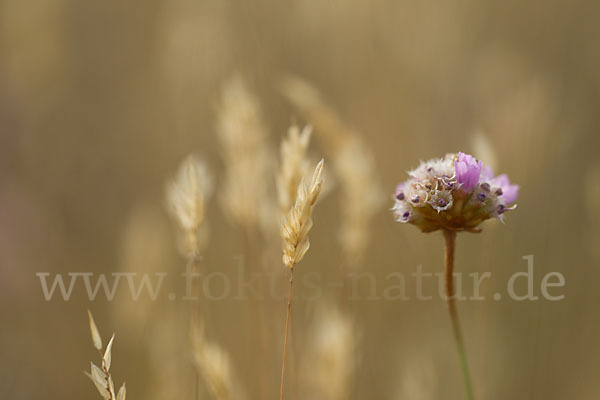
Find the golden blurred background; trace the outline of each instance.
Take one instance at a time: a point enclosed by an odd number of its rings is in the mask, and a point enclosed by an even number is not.
[[[69,301],[44,299],[37,273],[169,272],[173,277],[185,270],[186,262],[179,254],[174,226],[165,208],[165,185],[186,155],[196,153],[208,163],[216,190],[207,206],[208,239],[201,268],[236,275],[237,256],[262,262],[249,268],[269,270],[285,294],[288,273],[279,261],[277,234],[265,238],[268,251],[244,242],[250,234],[227,218],[219,201],[225,167],[217,131],[221,90],[234,76],[244,80],[260,104],[266,135],[265,150],[274,155],[291,122],[312,123],[311,114],[289,101],[282,82],[291,75],[310,83],[373,157],[375,180],[364,185],[364,196],[383,188],[382,201],[368,225],[366,253],[354,270],[372,272],[382,291],[388,274],[397,270],[409,276],[418,265],[431,272],[443,270],[441,234],[423,234],[413,227],[395,223],[390,211],[395,187],[419,161],[461,150],[486,157],[521,186],[518,206],[503,225],[494,220],[484,224],[482,234],[460,234],[458,239],[457,267],[462,273],[491,271],[494,278],[481,288],[488,296],[503,289],[512,274],[526,269],[525,255],[534,254],[536,291],[544,274],[559,271],[566,279],[562,301],[468,301],[459,303],[477,399],[598,399],[598,395],[600,277],[600,159],[597,152],[600,97],[599,6],[589,1],[420,2],[381,0],[281,1],[174,0],[168,1],[28,1],[0,0],[0,399],[100,398],[82,372],[96,356],[89,337],[86,310],[91,309],[104,337],[116,332],[113,354],[114,380],[126,381],[130,399],[187,399],[211,397],[195,373],[187,341],[190,309],[203,317],[207,336],[228,352],[240,389],[248,399],[277,398],[286,300],[201,302],[195,305],[161,296],[156,302],[133,301],[121,290],[112,302],[101,296],[90,302],[80,284]],[[369,285],[360,285],[361,299],[347,300],[344,289],[327,286],[350,270],[337,237],[346,198],[333,171],[331,188],[315,208],[310,252],[296,270],[298,278],[315,271],[323,275],[322,297],[295,301],[287,386],[289,398],[330,398],[307,394],[303,370],[314,369],[319,357],[311,352],[311,329],[328,303],[335,302],[352,318],[356,338],[348,399],[461,399],[463,390],[444,300],[368,301]],[[330,154],[317,122],[309,154],[317,160]],[[164,293],[182,290],[182,279],[166,279]],[[256,317],[253,307],[263,307],[267,315]]]

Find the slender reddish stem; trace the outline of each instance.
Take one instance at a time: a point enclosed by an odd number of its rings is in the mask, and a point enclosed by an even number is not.
[[[462,332],[457,309],[453,278],[455,252],[456,232],[447,230],[444,230],[445,246],[445,279],[446,299],[452,324],[453,331],[456,344],[459,355],[462,373],[463,375],[466,393],[468,400],[473,400],[474,398],[467,357]]]

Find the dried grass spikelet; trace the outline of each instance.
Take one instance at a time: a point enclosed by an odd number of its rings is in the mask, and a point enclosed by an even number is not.
[[[341,214],[342,214],[339,237],[347,265],[355,266],[362,260],[369,241],[369,223],[382,204],[382,192],[377,180],[373,157],[365,150],[364,143],[356,136],[347,137],[346,142],[333,159],[334,167],[340,178],[342,194]]]
[[[183,251],[187,256],[199,253],[201,245],[205,242],[199,235],[203,233],[205,216],[205,205],[212,190],[212,181],[207,168],[205,164],[195,156],[189,155],[181,164],[174,179],[167,186],[166,193],[168,208],[171,214],[178,224],[185,238],[184,247]]]
[[[314,87],[299,78],[289,76],[284,78],[281,85],[284,96],[305,115],[311,124],[315,127],[315,131],[325,147],[326,152],[332,160],[335,173],[339,180],[342,192],[340,208],[342,216],[340,226],[339,237],[346,264],[350,266],[356,266],[361,262],[369,242],[369,224],[373,216],[383,204],[383,192],[378,180],[373,157],[358,132],[344,123],[335,111],[325,103],[320,94]]]
[[[312,131],[312,126],[305,126],[302,130],[296,125],[292,125],[288,131],[288,135],[281,141],[281,166],[278,174],[276,178],[279,208],[284,216],[289,211],[294,202],[300,181],[308,174],[310,168],[307,156],[307,152]]]
[[[221,144],[226,171],[221,199],[224,210],[234,223],[250,228],[261,228],[269,225],[265,220],[272,206],[266,182],[270,182],[272,178],[272,157],[267,144],[267,128],[262,118],[259,100],[250,91],[241,77],[235,76],[224,85],[218,109],[217,130],[219,140]]]
[[[332,109],[326,104],[318,90],[303,80],[294,76],[288,75],[281,80],[281,89],[284,96],[303,113],[316,129],[328,152],[333,153],[344,141],[345,135],[347,128],[342,121]]]
[[[354,322],[350,316],[341,313],[339,309],[332,306],[323,308],[317,315],[310,338],[310,363],[303,368],[307,380],[311,385],[310,398],[322,400],[344,400],[350,398],[352,390],[352,381],[355,374],[358,361],[357,351],[359,339]]]
[[[88,311],[89,324],[93,345],[99,353],[101,357],[101,367],[96,366],[94,363],[91,363],[91,370],[89,373],[85,371],[86,374],[94,384],[100,395],[106,400],[126,400],[126,387],[124,382],[120,388],[116,395],[115,393],[115,389],[110,370],[112,358],[112,347],[115,335],[113,334],[104,351],[102,349],[102,341],[101,336],[90,311]]]
[[[203,328],[199,323],[193,323],[190,331],[194,364],[199,374],[205,383],[210,394],[214,400],[237,400],[245,398],[243,391],[240,386],[236,381],[228,354],[222,348],[215,344],[208,341]]]
[[[298,186],[297,193],[294,205],[282,222],[280,233],[283,240],[283,263],[291,269],[300,262],[308,250],[310,246],[308,238],[308,234],[313,224],[311,216],[313,206],[317,200],[321,191],[323,183],[323,176],[324,160],[321,160],[316,166],[311,183],[307,186],[302,179]]]

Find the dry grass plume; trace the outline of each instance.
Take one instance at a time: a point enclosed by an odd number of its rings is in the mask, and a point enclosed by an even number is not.
[[[345,264],[355,267],[362,261],[369,242],[369,227],[371,220],[382,204],[383,196],[375,168],[374,159],[363,140],[361,134],[346,124],[342,119],[323,99],[319,92],[313,86],[298,78],[289,76],[282,80],[281,86],[283,94],[294,106],[300,110],[314,127],[318,138],[322,141],[327,155],[331,158],[335,175],[339,180],[342,193],[340,197],[341,222],[339,233],[339,239],[343,252]]]
[[[166,193],[168,209],[180,228],[184,238],[182,251],[186,256],[191,257],[198,254],[206,239],[198,236],[206,232],[201,229],[205,227],[205,205],[212,191],[212,180],[205,164],[195,156],[190,155],[181,164],[174,179],[167,186]]]
[[[264,228],[272,202],[268,194],[268,187],[265,183],[272,179],[272,156],[269,150],[267,142],[268,132],[263,118],[259,101],[249,89],[243,79],[239,76],[234,76],[223,87],[217,115],[217,133],[221,146],[223,159],[226,167],[221,199],[224,211],[233,222],[247,229]]]
[[[283,264],[292,269],[300,262],[310,247],[310,243],[308,238],[308,234],[312,227],[313,223],[311,216],[313,206],[316,202],[322,189],[324,160],[321,160],[316,167],[310,184],[306,185],[303,180],[299,183],[295,203],[282,223],[281,228],[281,236],[283,240]]]
[[[214,400],[239,400],[244,398],[243,391],[234,376],[233,369],[229,356],[222,348],[215,344],[208,341],[203,328],[197,321],[192,326],[190,333],[191,337],[193,361],[199,376],[205,384],[208,392]]]
[[[307,156],[307,152],[310,142],[312,127],[306,125],[302,130],[296,125],[292,125],[289,129],[286,137],[282,140],[280,152],[281,160],[281,166],[278,174],[276,178],[279,208],[284,215],[289,211],[294,202],[300,181],[308,174],[310,168]]]

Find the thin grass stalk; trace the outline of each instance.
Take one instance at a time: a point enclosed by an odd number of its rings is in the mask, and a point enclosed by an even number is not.
[[[284,265],[290,269],[290,281],[286,317],[284,340],[284,345],[280,391],[280,400],[282,400],[283,396],[285,376],[285,365],[287,353],[287,342],[291,312],[291,306],[293,290],[293,270],[296,264],[300,262],[308,250],[310,246],[308,235],[313,225],[311,216],[312,208],[320,195],[323,183],[323,174],[324,160],[321,160],[316,167],[310,185],[306,185],[303,179],[299,184],[294,205],[290,210],[288,215],[282,221],[280,233],[283,240],[283,255],[282,260]]]
[[[444,230],[445,246],[445,281],[446,299],[452,324],[453,332],[455,341],[459,356],[460,362],[467,398],[469,400],[474,400],[474,396],[473,392],[466,351],[456,304],[456,299],[455,295],[453,277],[455,252],[456,232],[447,230]]]
[[[283,356],[281,372],[280,398],[280,400],[283,400],[284,387],[285,377],[285,371],[287,351],[287,342],[288,338],[289,324],[291,313],[291,307],[293,292],[293,268],[291,268],[290,271],[289,289],[287,306],[286,319],[284,339],[283,350]]]
[[[259,295],[254,305],[250,304],[252,312],[244,312],[245,324],[249,326],[255,325],[259,343],[258,347],[258,351],[263,354],[268,352],[269,344],[269,330],[266,322],[265,309],[260,303],[260,296],[265,290],[263,282],[259,280],[256,285],[257,290]],[[261,259],[261,241],[256,232],[247,225],[244,230],[244,242],[246,258],[244,260],[245,266],[251,274],[256,273],[260,273],[262,260]],[[268,374],[262,373],[258,381],[259,391],[261,398],[265,397],[268,390]],[[248,334],[246,339],[250,349],[256,349],[253,338]]]

